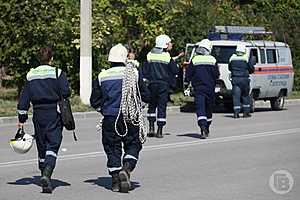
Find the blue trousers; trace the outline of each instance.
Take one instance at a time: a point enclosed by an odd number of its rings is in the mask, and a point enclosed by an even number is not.
[[[102,127],[102,142],[105,152],[107,156],[107,167],[110,175],[117,173],[122,169],[122,162],[128,162],[130,166],[130,170],[133,171],[137,163],[139,157],[139,153],[142,149],[142,145],[139,139],[139,127],[131,125],[132,124],[127,123],[128,131],[127,136],[123,137],[118,136],[115,129],[116,116],[104,116]],[[122,118],[120,116],[117,126],[118,131],[121,135],[125,133],[125,126]],[[122,160],[122,153],[124,149],[124,154]],[[123,148],[121,147],[123,142]]]
[[[165,83],[152,83],[149,85],[149,89],[151,94],[151,100],[148,107],[147,118],[149,122],[153,122],[157,121],[157,125],[160,126],[164,126],[166,123],[166,111],[169,94],[169,85]],[[156,111],[157,109],[157,113],[156,115]]]
[[[207,126],[208,130],[212,122],[212,113],[214,101],[214,94],[208,95],[201,92],[195,92],[195,97],[194,97],[196,109],[197,119],[199,127],[205,126],[206,128]]]
[[[233,89],[232,87],[233,103],[233,109],[235,113],[239,113],[241,110],[241,104],[242,104],[243,112],[248,113],[250,112],[250,102],[251,100],[249,95],[250,87],[250,82],[249,78],[245,77],[246,78],[237,77],[233,77],[232,79],[232,83]],[[241,102],[242,99],[242,103]]]
[[[62,140],[62,132],[63,128],[60,115],[53,107],[48,109],[46,108],[38,109],[34,109],[33,116],[33,121],[35,133],[36,142],[38,153],[38,165],[41,172],[47,165],[53,169],[54,169],[56,165],[57,156]]]

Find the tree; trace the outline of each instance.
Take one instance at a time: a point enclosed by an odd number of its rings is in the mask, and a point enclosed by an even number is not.
[[[126,44],[135,49],[141,54],[143,54],[153,46],[155,37],[160,34],[164,33],[168,33],[168,25],[173,19],[179,11],[177,6],[183,3],[182,1],[162,0],[151,0],[147,1],[141,0],[134,1],[124,0],[105,0],[99,1],[93,1],[93,46],[96,50],[98,47],[102,53],[107,54],[111,46],[119,42]],[[103,54],[98,57],[98,64],[105,67],[109,64],[105,63],[99,63],[104,61]],[[146,58],[144,54],[143,56],[139,56],[140,61]]]
[[[296,0],[287,1],[281,0],[256,0],[246,1],[236,0],[232,1],[228,0],[139,0],[132,1],[128,0],[93,0],[93,22],[92,26],[93,36],[93,74],[94,78],[102,68],[108,67],[107,56],[109,49],[115,44],[120,42],[128,45],[139,53],[138,59],[142,62],[154,43],[156,36],[164,33],[170,35],[175,44],[175,51],[184,48],[186,43],[197,42],[206,37],[209,30],[216,25],[230,25],[263,26],[275,33],[276,40],[285,41],[290,45],[293,55],[293,62],[295,69],[300,69],[300,2]],[[20,89],[24,83],[26,71],[39,64],[35,56],[36,52],[41,46],[50,45],[55,48],[54,64],[64,69],[67,73],[73,89],[78,93],[79,81],[79,50],[80,46],[79,15],[79,1],[69,0],[51,0],[47,1],[35,0],[28,1],[10,0],[0,0],[0,28],[3,32],[0,36],[0,66],[8,66],[8,71],[12,73]],[[295,81],[295,88],[300,88],[300,81]],[[297,79],[300,70],[295,70]]]
[[[38,49],[43,46],[52,46],[55,51],[54,60],[55,58],[55,64],[67,71],[72,70],[75,66],[76,57],[73,53],[77,51],[76,46],[76,37],[79,35],[74,28],[72,28],[78,24],[74,24],[79,13],[79,6],[75,1],[67,0],[51,0],[47,1],[33,0],[29,1],[7,0],[1,0],[0,7],[1,16],[0,23],[0,29],[3,30],[0,36],[0,63],[9,66],[10,70],[15,78],[16,83],[19,89],[23,86],[25,79],[25,75],[31,67],[35,67],[39,64],[35,56]]]

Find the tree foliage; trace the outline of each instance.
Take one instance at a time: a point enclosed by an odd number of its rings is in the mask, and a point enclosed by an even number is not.
[[[115,44],[120,42],[134,49],[139,55],[138,59],[142,62],[149,49],[153,46],[156,35],[164,33],[170,35],[175,44],[175,51],[183,49],[186,43],[197,42],[206,37],[209,30],[215,25],[230,25],[263,26],[275,33],[276,40],[287,42],[291,46],[296,75],[295,80],[295,89],[300,89],[299,75],[300,61],[300,0],[280,1],[271,0],[213,0],[137,0],[133,1],[127,0],[92,0],[93,16],[92,28],[93,36],[93,69],[94,77],[103,68],[108,67],[107,55],[110,48]],[[0,66],[8,66],[19,86],[23,85],[24,76],[29,69],[37,64],[35,53],[40,46],[51,45],[55,47],[55,64],[61,67],[67,72],[73,88],[77,93],[79,82],[79,43],[80,39],[79,12],[80,8],[79,1],[71,0],[50,0],[46,1],[36,0],[0,0],[0,28],[2,33],[0,37]]]
[[[79,36],[74,27],[75,18],[78,18],[79,9],[77,5],[74,6],[71,1],[63,0],[51,0],[47,1],[33,0],[28,1],[10,0],[1,0],[0,7],[0,28],[2,33],[0,37],[0,64],[3,65],[9,66],[10,71],[15,78],[17,85],[21,87],[24,83],[26,72],[32,67],[34,67],[39,64],[36,58],[36,53],[39,48],[43,46],[52,46],[55,50],[55,64],[67,71],[71,71],[78,56],[75,52],[77,51],[73,43],[75,35]]]

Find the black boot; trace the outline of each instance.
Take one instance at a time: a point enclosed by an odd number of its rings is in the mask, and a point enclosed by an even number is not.
[[[239,115],[239,113],[237,112],[235,112],[233,118],[238,119],[236,118],[240,118]]]
[[[163,132],[162,134],[163,127],[162,126],[158,126],[156,137],[159,138],[163,138]]]
[[[131,188],[130,175],[131,170],[130,169],[130,164],[127,162],[125,162],[122,169],[119,173],[120,185],[120,189],[119,191],[123,193],[128,193]]]
[[[111,190],[114,192],[119,192],[120,188],[120,180],[119,175],[118,173],[114,173],[113,175],[112,173],[112,186]]]
[[[210,133],[210,130],[208,125],[207,128],[206,137],[209,137]]]
[[[200,139],[206,139],[206,138],[208,135],[209,134],[207,128],[204,126],[199,127],[201,128],[201,134]]]
[[[155,137],[155,131],[154,122],[149,122],[149,131],[147,135],[149,137]]]
[[[51,181],[51,177],[53,170],[51,167],[47,166],[43,169],[42,176],[40,180],[42,187],[42,193],[52,193],[53,187],[52,189]]]
[[[243,118],[246,118],[251,117],[251,114],[247,112],[244,112],[243,114]]]

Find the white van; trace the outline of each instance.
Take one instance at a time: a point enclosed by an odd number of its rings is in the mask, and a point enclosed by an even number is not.
[[[219,38],[216,40],[211,40],[213,48],[212,50],[212,54],[216,59],[218,63],[220,73],[220,77],[215,88],[216,98],[216,103],[223,103],[225,107],[232,108],[232,96],[231,92],[232,88],[230,72],[228,68],[228,63],[231,56],[235,51],[237,44],[241,42],[245,44],[247,48],[247,53],[251,56],[252,60],[255,64],[255,72],[250,75],[250,94],[252,99],[251,110],[253,112],[255,108],[255,100],[269,100],[273,110],[282,110],[284,107],[285,99],[292,91],[294,79],[294,75],[291,54],[290,48],[286,43],[262,40],[251,40],[247,41],[233,40]],[[186,48],[187,54],[187,61],[191,60],[192,50],[195,46],[195,44],[187,44]],[[253,28],[260,28],[261,33],[263,27],[250,27]],[[249,32],[249,27],[247,27],[247,32]],[[240,28],[238,33],[242,32]]]

